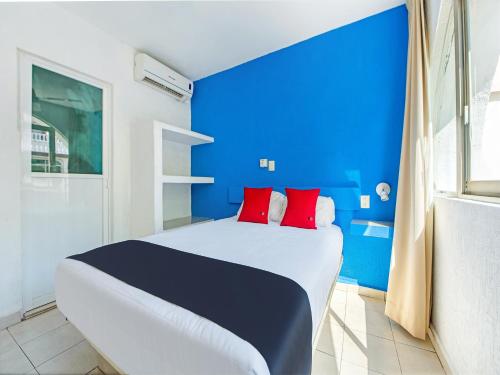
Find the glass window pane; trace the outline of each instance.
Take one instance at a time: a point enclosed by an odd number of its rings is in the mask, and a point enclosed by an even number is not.
[[[469,19],[470,77],[471,83],[470,102],[470,180],[477,181],[500,180],[500,62],[499,58],[500,48],[500,0],[469,0],[468,5]]]
[[[456,134],[456,106],[455,39],[453,6],[451,0],[446,0],[441,3],[440,17],[436,31],[430,65],[431,77],[431,115],[434,137],[434,183],[436,191],[456,192],[457,186],[457,158],[456,147],[457,143]]]
[[[102,89],[40,67],[32,65],[32,172],[86,174],[102,174],[102,106],[103,102]]]

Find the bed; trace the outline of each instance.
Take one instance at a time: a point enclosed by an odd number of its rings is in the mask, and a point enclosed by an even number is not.
[[[192,312],[125,283],[89,265],[74,259],[65,259],[58,267],[56,275],[56,292],[58,308],[112,364],[122,372],[129,374],[254,374],[265,375],[270,373],[265,359],[253,345],[221,326]],[[281,226],[273,221],[267,225],[238,222],[235,217],[179,228],[139,239],[142,241],[197,255],[267,271],[293,280],[304,289],[309,300],[312,323],[312,338],[317,337],[342,261],[342,232],[338,226],[308,230]]]

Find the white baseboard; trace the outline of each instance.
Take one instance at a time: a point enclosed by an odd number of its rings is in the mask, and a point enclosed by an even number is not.
[[[428,334],[431,341],[434,347],[444,369],[447,375],[457,374],[457,372],[453,371],[449,357],[433,325],[431,323],[428,330]]]
[[[21,321],[22,317],[22,316],[21,312],[16,312],[16,313],[8,315],[4,317],[0,317],[0,330],[4,329],[13,325]]]

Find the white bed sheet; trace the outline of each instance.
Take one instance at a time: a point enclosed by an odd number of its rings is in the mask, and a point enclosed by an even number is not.
[[[193,313],[124,283],[82,262],[66,259],[59,265],[56,275],[56,294],[58,307],[88,339],[115,364],[128,374],[269,374],[266,362],[260,353],[249,343],[216,324]],[[267,225],[238,222],[234,217],[207,223],[183,227],[143,238],[141,240],[204,256],[263,269],[289,278],[301,285],[308,294],[312,312],[314,335],[318,327],[328,299],[330,289],[340,265],[342,253],[342,234],[339,227],[321,228],[315,231],[281,226],[273,222]]]

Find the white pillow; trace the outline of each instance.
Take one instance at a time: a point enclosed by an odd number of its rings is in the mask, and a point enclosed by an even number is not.
[[[316,227],[331,227],[332,223],[335,218],[335,208],[333,199],[330,197],[319,196],[317,201],[316,208]]]
[[[333,199],[330,197],[319,196],[317,201],[316,208],[315,222],[317,227],[330,227],[335,219],[335,208]],[[281,216],[278,221],[282,221],[287,205],[287,200],[285,196],[284,198],[283,207]]]
[[[284,209],[283,205],[286,200],[286,196],[279,192],[272,191],[269,208],[268,219],[273,221],[280,222],[284,214]],[[239,209],[237,213],[237,219],[238,219],[242,209],[244,202],[242,202]]]

